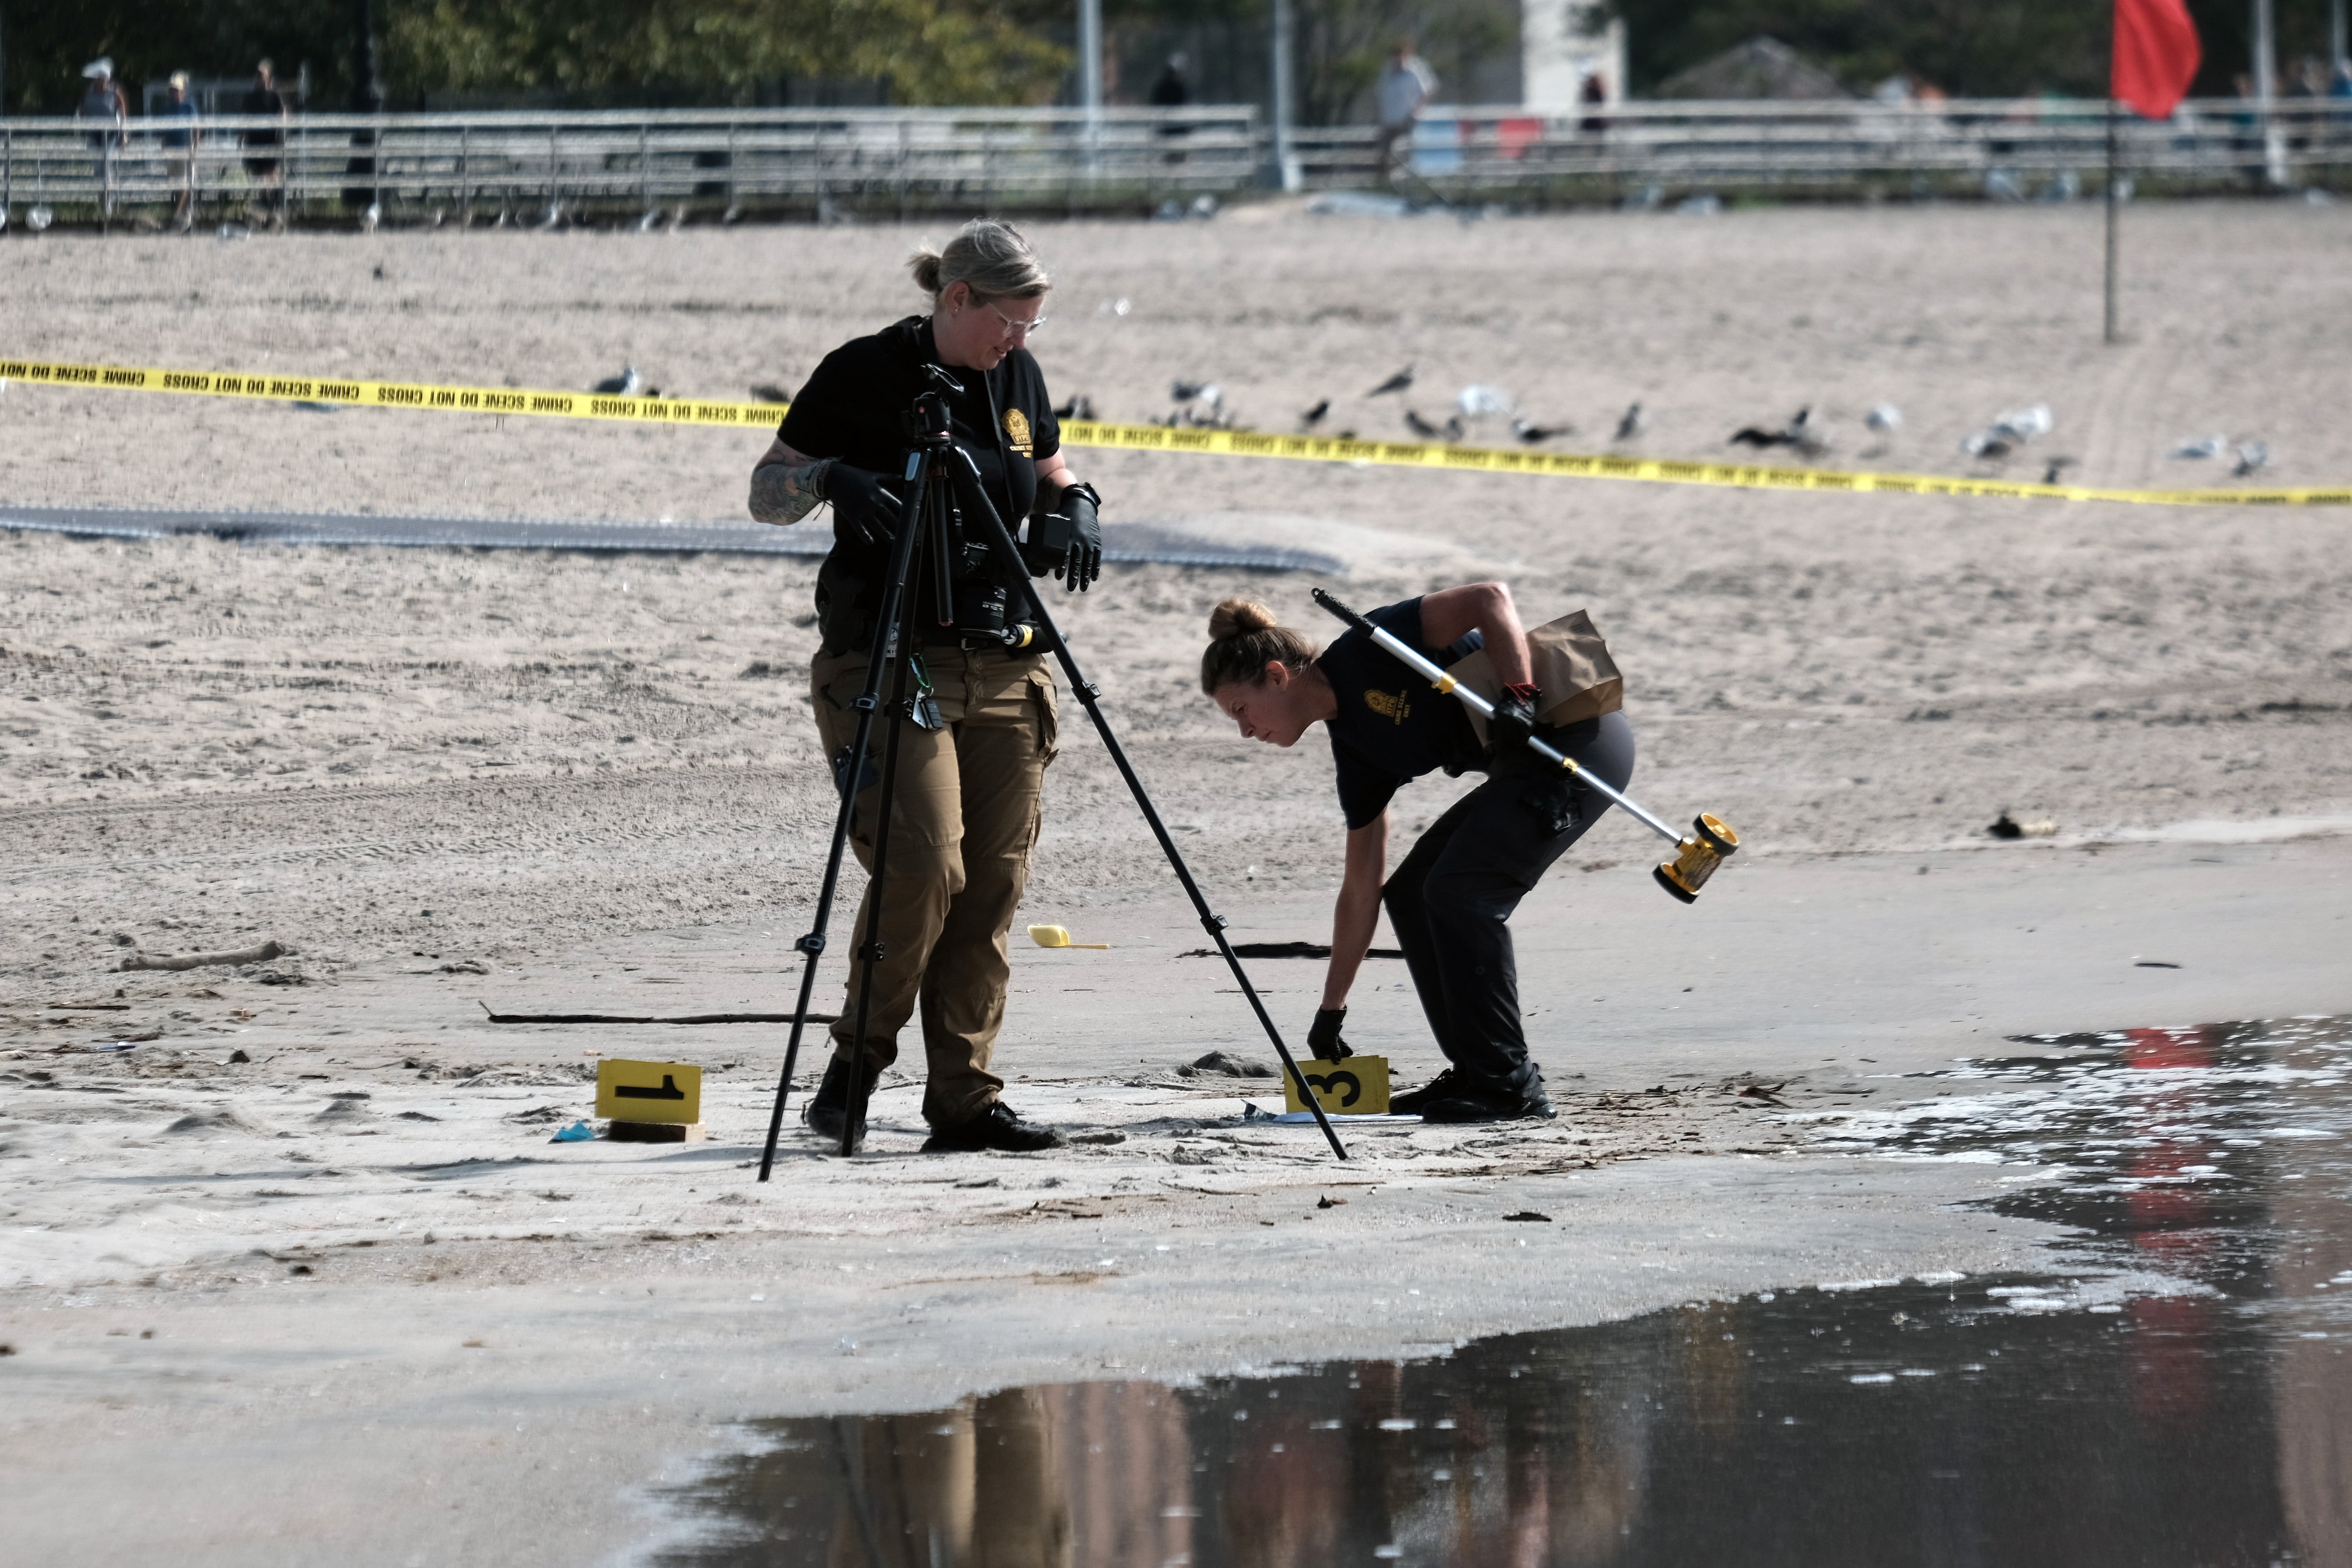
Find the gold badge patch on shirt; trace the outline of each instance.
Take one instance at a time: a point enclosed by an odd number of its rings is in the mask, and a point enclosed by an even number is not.
[[[1034,455],[1030,423],[1022,409],[1006,409],[1003,415],[1003,423],[1010,445],[1014,451],[1024,457]]]
[[[1379,690],[1369,690],[1363,696],[1368,708],[1401,725],[1409,715],[1408,691],[1401,691],[1393,695]]]

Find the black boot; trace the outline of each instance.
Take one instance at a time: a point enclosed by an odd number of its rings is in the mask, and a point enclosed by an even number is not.
[[[1433,1100],[1450,1097],[1461,1086],[1454,1069],[1449,1067],[1442,1071],[1427,1084],[1419,1089],[1391,1095],[1389,1109],[1391,1114],[1419,1114],[1425,1104]]]
[[[803,1104],[803,1120],[814,1135],[838,1145],[849,1110],[849,1064],[837,1056],[830,1061],[817,1091]],[[852,1145],[853,1150],[862,1147],[866,1128],[866,1113],[877,1074],[870,1067],[860,1074],[861,1081],[856,1105],[856,1130]]]
[[[1066,1140],[1053,1130],[1024,1122],[1018,1115],[1000,1101],[993,1101],[977,1115],[950,1128],[937,1131],[922,1146],[922,1152],[934,1152],[992,1151],[1013,1152],[1031,1152],[1063,1147]]]
[[[1458,1081],[1445,1094],[1420,1103],[1417,1109],[1426,1123],[1472,1123],[1529,1120],[1552,1120],[1557,1114],[1538,1078],[1521,1089],[1476,1088]]]

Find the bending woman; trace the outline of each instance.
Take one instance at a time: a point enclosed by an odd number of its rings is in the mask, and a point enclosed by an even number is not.
[[[1308,1041],[1319,1058],[1346,1054],[1339,1034],[1351,985],[1374,934],[1383,901],[1447,1069],[1423,1089],[1392,1098],[1391,1108],[1434,1121],[1474,1122],[1554,1116],[1524,1037],[1508,917],[1544,873],[1609,808],[1606,797],[1526,750],[1524,737],[1539,737],[1620,791],[1630,782],[1635,755],[1632,730],[1620,711],[1555,729],[1533,723],[1541,707],[1524,631],[1507,584],[1482,582],[1378,608],[1366,618],[1446,667],[1483,646],[1504,689],[1488,747],[1481,747],[1465,710],[1353,628],[1322,650],[1255,602],[1228,598],[1213,612],[1201,683],[1245,738],[1289,748],[1318,722],[1328,727],[1347,840],[1326,988]],[[1383,886],[1393,795],[1405,782],[1442,769],[1450,776],[1482,771],[1488,777],[1433,822]]]

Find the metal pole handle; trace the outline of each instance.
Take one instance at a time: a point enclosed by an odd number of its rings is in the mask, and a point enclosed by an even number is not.
[[[1430,682],[1439,692],[1453,695],[1478,715],[1492,720],[1495,705],[1460,682],[1400,638],[1349,608],[1321,588],[1311,591],[1317,602],[1335,616],[1370,636],[1378,645]],[[1563,768],[1620,806],[1670,842],[1680,846],[1685,836],[1548,743],[1529,736],[1526,742],[1528,749],[1556,766]]]

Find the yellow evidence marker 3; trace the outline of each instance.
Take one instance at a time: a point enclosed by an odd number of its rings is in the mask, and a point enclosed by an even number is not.
[[[1389,1062],[1384,1057],[1357,1055],[1339,1060],[1315,1059],[1299,1062],[1300,1070],[1327,1115],[1385,1115],[1389,1110],[1391,1092]],[[1286,1110],[1303,1114],[1307,1109],[1299,1097],[1296,1081],[1285,1074]]]

